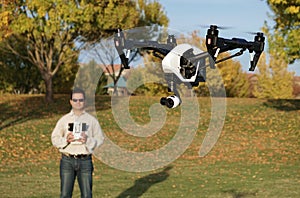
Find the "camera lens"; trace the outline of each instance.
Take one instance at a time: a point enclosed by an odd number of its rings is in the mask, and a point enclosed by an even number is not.
[[[179,106],[181,102],[180,98],[176,97],[178,96],[173,95],[172,96],[164,97],[161,98],[160,103],[162,105],[164,105],[168,107],[169,108],[174,108],[178,106],[178,104]]]
[[[174,102],[173,99],[169,98],[168,97],[166,104],[166,105],[168,108],[172,108],[174,106]]]
[[[160,104],[162,105],[166,105],[167,101],[167,98],[166,97],[162,97],[160,100]]]

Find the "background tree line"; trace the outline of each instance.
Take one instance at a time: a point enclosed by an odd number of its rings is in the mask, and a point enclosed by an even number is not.
[[[128,29],[136,27],[156,25],[168,27],[168,19],[161,5],[156,1],[139,0],[135,1],[129,0],[72,0],[68,1],[60,0],[53,0],[41,1],[37,0],[25,1],[14,0],[16,1],[3,0],[1,4],[0,23],[0,48],[1,52],[0,63],[1,72],[0,79],[0,92],[19,93],[43,92],[47,102],[53,101],[53,93],[62,93],[68,91],[74,84],[74,80],[79,67],[78,58],[80,51],[86,46],[100,41],[112,35],[116,28]],[[287,71],[288,64],[298,60],[300,55],[300,33],[299,29],[300,23],[300,0],[266,0],[273,12],[274,28],[265,23],[263,30],[267,35],[269,47],[268,49],[269,59],[262,57],[258,66],[257,83],[251,88],[246,73],[242,71],[240,63],[232,60],[218,64],[228,96],[237,97],[249,97],[252,88],[254,97],[267,98],[292,98],[292,82],[293,74]],[[162,94],[165,90],[156,84],[143,85],[140,94]],[[195,31],[189,37],[180,39],[203,49],[203,43]],[[200,95],[208,94],[205,84],[200,84],[195,90]],[[104,83],[105,79],[100,79],[99,86]],[[154,73],[160,70],[152,69]],[[103,93],[99,87],[98,93]]]
[[[140,26],[155,24],[167,26],[168,20],[164,13],[160,4],[155,1],[140,0],[136,1],[128,0],[72,0],[68,1],[62,0],[52,0],[42,1],[38,0],[24,1],[18,0],[12,1],[6,0],[1,3],[0,24],[1,53],[8,57],[24,62],[24,65],[31,65],[37,68],[44,83],[46,101],[49,102],[53,101],[53,79],[63,67],[78,67],[77,62],[79,51],[87,44],[92,43],[113,34],[113,31],[117,28],[128,29]],[[1,65],[6,65],[6,59],[1,60]],[[14,64],[17,68],[20,64]],[[9,85],[1,85],[4,88]],[[65,78],[70,78],[66,75]]]

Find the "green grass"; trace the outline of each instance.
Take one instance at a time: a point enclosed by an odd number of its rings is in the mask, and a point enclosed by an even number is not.
[[[212,151],[202,158],[198,158],[198,152],[210,120],[210,98],[199,98],[201,118],[197,133],[191,145],[182,156],[167,166],[169,170],[161,169],[149,172],[135,173],[121,171],[110,167],[95,158],[94,187],[94,197],[219,197],[239,198],[246,197],[300,197],[300,124],[299,120],[300,106],[300,100],[269,100],[228,98],[225,124],[220,137]],[[57,119],[70,110],[67,95],[57,95],[55,104],[45,104],[42,96],[38,95],[30,96],[0,95],[0,191],[1,197],[59,197],[59,152],[51,145],[50,136]],[[141,138],[133,137],[123,132],[115,122],[111,110],[110,97],[96,97],[96,103],[97,115],[102,128],[107,136],[117,144],[129,150],[140,151],[150,151],[164,145],[175,135],[180,119],[180,108],[167,111],[167,122],[160,132],[148,138]],[[131,117],[138,123],[143,124],[149,122],[148,110],[152,103],[159,101],[159,97],[130,97],[130,104]],[[76,183],[73,197],[80,197],[80,192]]]

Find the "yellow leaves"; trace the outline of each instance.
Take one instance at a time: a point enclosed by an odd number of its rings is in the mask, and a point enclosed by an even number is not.
[[[300,15],[300,1],[298,0],[289,1],[285,0],[269,0],[268,3],[274,14],[274,21],[276,22],[274,34],[280,35],[274,40],[268,42],[270,46],[269,47],[270,49],[274,48],[276,50],[284,50],[286,54],[286,58],[290,64],[300,57],[299,50],[299,27],[300,21],[299,23]],[[295,30],[296,34],[292,32]]]
[[[9,20],[10,12],[8,11],[4,11],[0,13],[0,23],[1,27],[4,26],[8,26],[9,24]]]
[[[271,63],[267,64],[264,55],[262,60],[258,63],[259,72],[257,75],[257,82],[254,87],[254,96],[260,98],[292,98],[293,96],[292,94],[293,90],[292,86],[293,80],[292,82],[293,77],[292,73],[287,70],[287,62],[285,58],[285,53],[282,51],[278,51],[274,46],[270,52],[270,62]]]
[[[285,8],[286,6],[285,13],[288,14],[298,14],[300,10],[300,1],[298,0],[294,0],[294,2],[293,2],[289,0],[268,0],[268,2],[272,5],[281,6],[279,5],[284,5]]]
[[[4,38],[8,37],[10,36],[12,32],[9,27],[10,12],[8,11],[4,11],[0,13],[0,41]]]
[[[287,4],[287,0],[267,0],[271,3],[276,4]]]
[[[300,6],[295,6],[293,5],[291,6],[287,8],[286,8],[285,12],[286,10],[286,13],[291,14],[298,14],[300,10]]]

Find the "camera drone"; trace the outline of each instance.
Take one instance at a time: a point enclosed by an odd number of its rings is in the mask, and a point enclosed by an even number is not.
[[[206,82],[206,68],[209,67],[215,70],[215,64],[232,58],[238,56],[242,55],[244,51],[248,50],[250,54],[250,66],[249,71],[254,71],[260,56],[264,49],[265,39],[263,32],[257,32],[254,38],[254,41],[250,41],[240,38],[234,38],[228,39],[219,37],[219,31],[217,25],[211,25],[207,31],[206,38],[206,43],[207,53],[196,49],[188,44],[181,44],[177,45],[175,35],[168,35],[167,42],[165,43],[160,43],[156,41],[145,41],[126,39],[121,29],[118,29],[117,33],[114,36],[114,43],[122,64],[125,69],[129,69],[129,58],[131,50],[136,49],[149,50],[153,51],[154,55],[158,57],[162,60],[162,67],[164,74],[164,76],[168,86],[168,92],[172,92],[175,94],[170,96],[161,98],[160,103],[170,108],[174,108],[180,105],[181,101],[179,93],[176,86],[183,83],[189,87],[197,87],[200,82]],[[218,54],[236,49],[240,49],[240,51],[234,54],[218,60]]]

